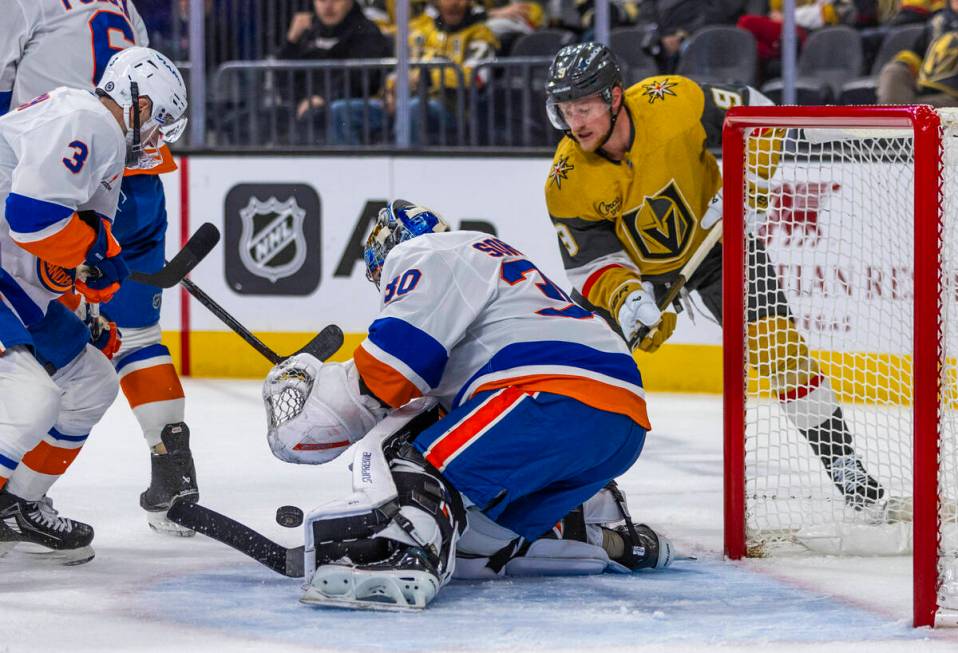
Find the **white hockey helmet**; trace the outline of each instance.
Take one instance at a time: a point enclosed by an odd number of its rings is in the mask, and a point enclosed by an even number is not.
[[[97,95],[109,97],[122,108],[127,132],[127,168],[147,169],[155,167],[163,160],[158,148],[163,144],[175,142],[182,134],[186,127],[187,95],[186,87],[180,72],[166,56],[149,48],[136,46],[122,50],[111,58],[96,88]],[[134,110],[140,97],[148,97],[152,103],[152,111],[149,119],[141,124],[138,109]]]

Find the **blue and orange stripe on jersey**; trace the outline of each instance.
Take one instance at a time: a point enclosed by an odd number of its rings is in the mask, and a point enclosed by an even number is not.
[[[517,387],[529,392],[545,392],[570,397],[594,408],[627,416],[645,429],[650,429],[641,375],[632,357],[625,353],[606,352],[578,343],[563,341],[533,341],[513,343],[500,350],[461,387],[453,403],[454,409],[478,393],[511,386]]]
[[[19,246],[35,256],[53,264],[72,269],[84,261],[86,254],[96,237],[94,230],[80,218],[73,209],[55,203],[37,199],[12,192],[6,197],[5,216],[10,228],[10,235]]]
[[[378,398],[393,407],[398,407],[438,386],[448,361],[448,354],[442,344],[426,332],[398,318],[387,317],[375,320],[370,327],[368,337],[354,353],[354,359],[358,370],[367,386]]]

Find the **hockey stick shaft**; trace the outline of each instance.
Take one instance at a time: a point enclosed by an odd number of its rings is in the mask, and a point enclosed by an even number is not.
[[[192,281],[184,278],[179,283],[201,304],[211,312],[259,353],[274,365],[289,357],[279,355],[255,335]],[[324,361],[334,354],[343,344],[343,333],[336,325],[328,325],[309,342],[296,353],[306,352]]]
[[[179,252],[157,272],[149,273],[134,271],[130,273],[130,279],[137,282],[161,288],[170,288],[181,282],[217,244],[220,238],[220,234],[217,228],[211,223],[204,223],[189,239]]]
[[[686,284],[721,238],[723,233],[723,223],[720,219],[709,231],[705,238],[680,271],[677,278],[669,287],[668,291],[658,303],[659,311],[665,311],[675,300]],[[644,327],[639,329],[629,342],[630,349],[635,350],[641,341],[647,337],[655,334],[658,328],[657,326],[652,328]]]
[[[244,326],[193,282],[188,279],[183,279],[180,283],[191,295],[245,341],[274,365],[283,359]]]
[[[287,548],[273,541],[249,527],[233,519],[197,503],[177,502],[168,511],[167,516],[172,521],[229,546],[278,573],[291,578],[300,578],[304,576],[304,547]]]

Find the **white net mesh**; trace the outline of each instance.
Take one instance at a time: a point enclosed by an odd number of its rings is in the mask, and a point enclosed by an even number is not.
[[[913,331],[914,166],[911,130],[755,129],[746,132],[746,205],[758,208],[747,217],[746,350],[748,364],[745,477],[747,546],[751,556],[811,551],[833,554],[886,555],[911,551],[912,459],[912,363]],[[958,388],[954,358],[958,349],[958,315],[952,316],[958,296],[958,252],[952,243],[958,238],[958,208],[952,199],[958,186],[958,129],[944,112],[945,134],[942,326],[944,341],[940,491],[942,499],[939,568],[941,605],[958,608],[958,523],[953,504],[958,495]]]

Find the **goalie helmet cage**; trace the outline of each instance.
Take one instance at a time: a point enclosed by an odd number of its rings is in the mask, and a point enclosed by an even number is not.
[[[736,107],[727,114],[723,136],[724,211],[723,354],[725,461],[725,551],[728,558],[816,553],[866,555],[913,552],[914,626],[958,624],[958,406],[958,111],[919,106],[833,107]],[[807,429],[824,419],[821,406],[840,407],[858,466],[835,475],[835,458],[810,446]],[[837,486],[863,480],[864,470],[884,488],[881,500],[853,506]],[[786,304],[747,321],[746,308],[762,298],[771,308],[779,304],[761,279],[774,274]],[[770,264],[762,265],[754,251],[765,250]]]

